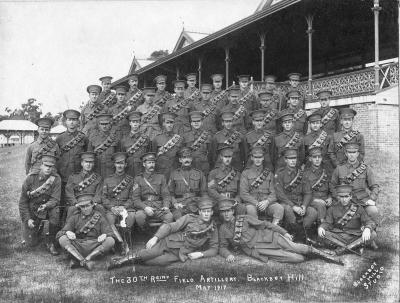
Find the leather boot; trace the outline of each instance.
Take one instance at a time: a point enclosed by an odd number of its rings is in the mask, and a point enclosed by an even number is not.
[[[44,220],[42,221],[47,221],[47,225],[46,227],[43,227],[46,239],[46,245],[48,249],[53,256],[59,255],[59,253],[55,246],[54,240],[55,242],[55,236],[58,228],[57,227],[57,226],[52,224],[48,222],[48,220]]]
[[[63,248],[70,254],[70,255],[78,261],[79,261],[80,266],[81,266],[87,269],[87,270],[91,270],[91,268],[87,266],[87,262],[86,261],[77,249],[72,245],[68,245]],[[75,265],[74,263],[73,265],[71,261],[70,266],[75,266]]]
[[[137,258],[135,253],[131,252],[129,252],[126,256],[122,257],[114,258],[110,259],[107,263],[107,270],[111,270],[112,269],[121,267],[125,264],[134,263]]]
[[[327,261],[334,262],[332,263],[338,264],[344,266],[344,263],[339,259],[338,258],[327,253],[317,249],[311,246],[309,246],[309,253],[319,257]]]

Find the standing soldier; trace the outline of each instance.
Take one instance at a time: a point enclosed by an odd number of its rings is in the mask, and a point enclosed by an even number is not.
[[[329,106],[331,95],[332,97],[332,92],[328,90],[323,90],[316,93],[319,100],[321,108],[317,109],[314,113],[320,114],[322,118],[321,123],[322,121],[322,129],[326,131],[330,135],[332,135],[340,129],[340,122],[339,111]]]
[[[58,156],[60,152],[59,147],[56,142],[49,135],[50,129],[54,122],[51,118],[40,118],[35,122],[38,127],[38,138],[28,146],[28,147],[25,159],[25,168],[26,174],[36,171],[36,172],[40,170],[41,162],[41,158],[43,154],[51,154],[55,156]]]
[[[137,111],[134,111],[129,114],[128,118],[130,127],[130,131],[127,133],[125,133],[120,141],[120,150],[127,153],[127,175],[135,176],[142,172],[142,167],[141,156],[145,153],[150,151],[151,140],[147,135],[140,130],[140,124],[142,113]]]
[[[249,104],[248,106],[249,99],[245,98],[240,98],[241,93],[240,88],[236,86],[229,89],[229,104],[228,104],[222,108],[222,112],[229,112],[227,111],[233,112],[232,121],[233,129],[240,132],[244,135],[248,126],[249,122]],[[251,95],[246,95],[249,96]]]
[[[146,249],[142,249],[137,254],[131,253],[129,256],[112,260],[107,269],[116,268],[128,263],[138,262],[150,265],[165,266],[178,261],[184,262],[189,259],[192,260],[216,256],[218,252],[218,233],[215,222],[212,219],[213,212],[212,209],[212,202],[208,199],[203,199],[199,204],[199,215],[188,214],[182,217],[175,222],[162,225],[151,239],[146,244]]]
[[[301,95],[299,91],[297,90],[292,90],[287,93],[288,103],[288,108],[282,111],[284,113],[289,113],[293,114],[294,130],[304,135],[307,133],[308,126],[306,122],[307,118],[307,116],[306,111],[301,108],[299,104]]]
[[[107,221],[102,215],[102,214],[94,210],[94,206],[92,200],[93,196],[90,194],[82,194],[78,196],[77,204],[76,204],[80,211],[68,219],[66,225],[57,233],[56,237],[61,247],[65,249],[70,255],[71,259],[70,264],[70,269],[82,266],[88,270],[92,270],[94,266],[94,262],[92,260],[96,257],[104,254],[111,250],[115,242],[112,236],[112,232]]]
[[[332,136],[328,134],[325,130],[321,129],[322,124],[321,122],[322,116],[318,113],[312,113],[308,118],[308,123],[310,126],[310,133],[304,137],[305,155],[306,163],[307,167],[310,164],[309,159],[309,150],[313,148],[318,147],[321,149],[323,158],[323,165],[325,169],[329,176],[331,176],[333,170],[332,157],[332,148],[333,140]]]
[[[83,107],[81,113],[81,124],[82,130],[87,136],[93,129],[97,128],[97,114],[104,110],[104,105],[99,99],[99,95],[102,91],[102,88],[98,85],[90,85],[86,88],[89,95],[89,100]]]
[[[236,202],[236,212],[239,214],[246,214],[246,208],[241,199],[239,193],[240,179],[241,173],[237,170],[231,166],[234,150],[231,145],[221,145],[218,149],[220,165],[209,173],[208,178],[208,194],[214,201],[216,206],[220,200],[227,198],[234,199]]]
[[[160,174],[164,175],[167,180],[169,179],[170,172],[174,169],[178,167],[177,158],[176,159],[177,152],[183,143],[183,137],[173,132],[174,124],[176,118],[176,114],[168,113],[169,112],[160,114],[159,120],[162,124],[163,132],[162,134],[156,136],[152,141],[152,146],[151,150],[156,153],[157,157],[157,170]]]
[[[353,198],[351,185],[343,184],[336,186],[335,190],[339,203],[328,209],[326,219],[320,226],[318,229],[319,236],[324,239],[330,244],[337,245],[336,254],[340,255],[348,251],[351,251],[360,246],[366,243],[370,243],[373,250],[378,248],[375,242],[377,235],[375,230],[376,226],[375,222],[369,217],[363,207],[359,205],[358,200]]]
[[[135,220],[137,224],[141,229],[145,229],[146,222],[150,217],[161,221],[164,223],[169,223],[173,221],[173,216],[169,209],[171,201],[171,199],[166,180],[164,175],[155,173],[156,154],[151,152],[143,155],[142,160],[144,171],[143,173],[136,176],[134,180],[133,190],[133,194],[132,198],[136,209]]]
[[[61,206],[65,208],[66,204],[65,187],[70,176],[80,170],[80,153],[87,151],[89,140],[83,132],[78,131],[80,112],[70,109],[63,112],[63,115],[67,129],[67,131],[62,133],[57,136],[56,141],[60,149],[60,157],[57,163],[57,170],[60,175],[62,183],[61,196]],[[61,218],[65,217],[67,211],[62,209],[61,212]]]
[[[219,95],[218,102],[216,103],[216,107],[220,110],[226,105],[228,104],[228,100],[226,94],[222,89],[222,82],[224,78],[225,77],[221,74],[215,74],[211,75],[213,89],[211,93],[211,101]],[[222,95],[220,94],[225,93]]]
[[[236,247],[240,247],[245,254],[266,263],[270,259],[278,262],[295,263],[299,263],[304,261],[304,255],[312,254],[328,261],[343,265],[343,263],[335,257],[333,257],[322,251],[318,250],[313,247],[293,242],[292,237],[286,230],[281,227],[266,221],[261,221],[249,215],[234,216],[234,201],[227,199],[219,202],[219,209],[222,215],[224,222],[219,229],[219,254],[223,257],[230,263],[235,261],[235,257],[229,249],[229,246]]]
[[[104,180],[102,192],[102,202],[106,212],[106,218],[119,242],[122,242],[122,253],[125,254],[128,252],[131,245],[131,233],[135,220],[135,216],[132,197],[133,191],[133,182],[134,178],[126,173],[125,170],[127,166],[127,154],[124,152],[117,152],[112,155],[112,159],[115,169],[115,173]],[[122,231],[122,239],[115,226],[117,219],[121,219],[119,224]]]
[[[273,134],[264,128],[265,111],[261,109],[252,112],[250,115],[251,116],[254,129],[246,134],[245,138],[246,142],[247,149],[245,150],[250,150],[255,147],[261,147],[264,152],[264,160],[263,164],[265,168],[267,168],[271,171],[275,170],[274,169],[272,161],[272,152]],[[247,159],[247,167],[251,166],[250,159]]]
[[[359,155],[358,161],[363,161],[365,154],[365,149],[364,136],[357,130],[353,130],[354,117],[357,113],[356,111],[350,108],[341,108],[340,111],[340,122],[342,129],[339,131],[333,134],[333,143],[331,152],[333,153],[333,160],[334,167],[347,161],[345,155],[345,151],[344,146],[348,143],[356,143],[360,146],[358,151]]]
[[[255,94],[253,93],[250,80],[250,76],[248,75],[239,75],[238,78],[240,92],[239,95],[239,99],[245,98],[246,100],[245,106],[248,113],[254,110],[259,108],[259,104]]]
[[[283,206],[285,219],[288,230],[296,235],[299,239],[307,235],[307,231],[311,229],[313,224],[317,219],[317,210],[308,204],[311,200],[312,192],[308,190],[304,186],[304,172],[302,168],[297,168],[297,149],[286,149],[284,153],[286,167],[278,169],[278,170],[275,176],[275,187],[278,200]],[[303,226],[298,226],[299,222]]]
[[[273,134],[274,135],[276,135],[276,118],[277,120],[279,114],[273,99],[273,93],[270,91],[263,91],[258,94],[260,101],[260,109],[261,109],[265,111],[264,120],[264,129]]]
[[[95,169],[101,176],[104,179],[113,173],[113,165],[111,159],[111,155],[116,152],[119,144],[117,136],[115,132],[111,131],[112,125],[111,127],[112,114],[102,113],[97,116],[98,118],[98,129],[93,131],[89,136],[89,145],[88,150],[96,153],[96,164]]]
[[[254,147],[251,151],[251,156],[252,166],[249,168],[244,170],[241,176],[240,183],[240,195],[243,202],[246,206],[246,210],[248,215],[258,218],[258,214],[263,213],[273,218],[272,223],[278,225],[283,218],[284,214],[284,209],[282,205],[278,203],[275,193],[274,185],[273,172],[268,168],[263,165],[264,159],[264,150],[260,147]]]
[[[43,154],[40,160],[39,170],[34,170],[28,175],[23,184],[19,204],[19,210],[22,223],[22,229],[24,241],[30,246],[34,246],[38,243],[40,229],[45,234],[47,247],[52,255],[59,255],[54,245],[55,237],[59,223],[59,208],[61,192],[61,178],[55,171],[55,166],[57,158],[52,154]]]
[[[129,126],[128,122],[126,118],[133,107],[127,105],[126,98],[126,93],[127,89],[124,85],[120,85],[115,87],[116,97],[116,103],[110,107],[109,111],[112,116],[112,127],[115,133],[117,134],[118,138],[121,138],[122,134],[129,131]]]
[[[275,82],[276,80],[276,76],[272,75],[266,75],[264,76],[264,80],[266,83],[265,90],[271,92],[272,94],[272,99],[273,103],[272,105],[275,110],[280,111],[281,111],[286,108],[286,103],[285,94],[283,90],[279,87],[278,88]]]
[[[244,166],[244,162],[246,159],[246,149],[243,134],[233,129],[233,119],[234,113],[230,111],[226,111],[221,114],[223,128],[221,131],[217,132],[212,141],[212,146],[211,150],[214,152],[213,159],[213,163],[215,163],[215,167],[218,167],[220,164],[220,159],[217,159],[217,155],[216,151],[223,145],[232,145],[233,149],[232,167],[241,172]]]
[[[184,98],[187,99],[192,95],[197,92],[198,94],[198,89],[196,88],[197,80],[197,74],[195,73],[190,73],[185,76],[187,81],[186,82],[188,86],[185,90],[184,93]],[[196,96],[197,98],[197,95]]]
[[[379,213],[376,204],[380,190],[380,188],[376,181],[373,171],[363,162],[358,160],[360,147],[358,143],[347,143],[345,146],[345,154],[347,161],[342,164],[337,166],[332,175],[332,187],[334,188],[339,184],[345,183],[351,185],[353,188],[352,195],[365,209],[367,213],[377,225],[379,222],[378,217]],[[333,189],[333,196],[336,197],[337,193]]]
[[[154,99],[154,103],[160,102],[159,101],[163,98],[165,98],[165,100],[171,99],[172,97],[172,96],[169,92],[165,90],[166,86],[167,76],[163,75],[158,75],[154,80],[155,83],[157,88],[156,93]]]
[[[96,155],[94,152],[82,152],[80,155],[81,161],[80,163],[82,168],[80,172],[73,174],[69,176],[68,181],[65,187],[65,203],[67,207],[67,219],[74,213],[76,213],[77,209],[76,205],[77,203],[77,196],[84,194],[92,194],[93,196],[92,201],[95,209],[103,213],[105,212],[101,204],[102,184],[103,180],[100,175],[94,172],[95,159]]]
[[[110,76],[106,76],[99,78],[100,83],[101,81],[102,90],[99,95],[98,100],[98,102],[102,102],[106,100],[107,98],[107,106],[110,105],[110,106],[114,103],[114,99],[115,95],[111,90],[111,82],[113,78]]]
[[[199,92],[197,89],[189,97],[185,98],[184,94],[185,94],[184,88],[185,84],[183,80],[175,80],[174,83],[174,88],[175,94],[174,98],[168,100],[164,106],[164,111],[169,112],[176,115],[177,117],[174,124],[174,132],[181,135],[190,129],[190,126],[188,114],[192,107],[192,103],[195,99]]]
[[[330,184],[331,173],[328,172],[324,165],[323,160],[323,152],[321,147],[312,147],[309,151],[309,157],[310,165],[304,172],[303,180],[304,186],[304,191],[313,193],[311,196],[307,195],[310,200],[307,204],[316,209],[318,213],[317,221],[317,225],[320,225],[324,220],[326,215],[326,211],[327,207],[331,206],[332,202],[332,195],[331,191]]]
[[[299,87],[301,75],[300,73],[291,73],[287,76],[288,78],[289,86],[288,90],[291,91],[295,90],[299,92],[300,93],[299,108],[304,109],[305,109],[305,98],[304,94],[300,91]]]
[[[293,129],[293,114],[289,113],[282,112],[279,117],[277,124],[281,124],[283,131],[275,137],[274,142],[273,156],[275,167],[275,171],[279,170],[278,169],[286,166],[284,157],[283,156],[283,152],[288,148],[296,148],[298,152],[297,155],[298,155],[297,160],[298,165],[302,164],[304,160],[304,139],[302,134],[298,132]]]
[[[128,92],[126,94],[126,99],[131,106],[132,106],[132,110],[136,110],[137,107],[142,103],[143,99],[139,89],[138,88],[139,77],[138,74],[134,73],[128,76],[128,80],[129,88]]]
[[[137,111],[142,113],[143,118],[142,122],[140,126],[140,131],[148,136],[151,140],[162,132],[159,125],[158,117],[161,107],[154,103],[155,92],[155,88],[151,87],[146,87],[143,89],[144,103],[137,107]]]
[[[192,153],[189,147],[184,147],[178,152],[179,162],[182,166],[172,172],[168,184],[169,191],[171,195],[172,204],[174,207],[173,216],[175,220],[189,213],[196,214],[198,210],[198,197],[204,197],[207,193],[207,186],[205,174],[200,170],[191,167],[192,161]]]
[[[190,111],[191,130],[183,135],[183,145],[190,148],[192,152],[193,163],[192,164],[193,167],[202,171],[206,176],[212,166],[212,154],[210,151],[211,148],[212,134],[209,130],[204,130],[203,112],[198,111]]]
[[[203,125],[204,129],[209,131],[215,134],[217,131],[217,118],[219,114],[219,110],[218,105],[221,102],[214,103],[210,103],[211,97],[211,92],[212,88],[211,84],[202,84],[200,89],[201,93],[201,97],[195,102],[193,102],[192,107],[195,111],[199,111],[203,113]]]

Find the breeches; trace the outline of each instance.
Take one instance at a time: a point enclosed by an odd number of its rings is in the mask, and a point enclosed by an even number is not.
[[[179,249],[171,249],[167,247],[165,239],[162,239],[157,243],[150,249],[143,249],[138,252],[137,255],[139,261],[145,263],[146,265],[161,266],[165,266],[177,261],[180,261],[179,256]]]
[[[308,228],[317,220],[318,214],[316,209],[312,207],[307,207],[306,210],[305,214],[303,217],[303,223],[305,228]],[[295,224],[296,222],[296,216],[298,216],[293,210],[291,206],[285,204],[284,207],[284,215],[286,223],[291,224]]]
[[[138,226],[142,228],[144,228],[147,220],[151,218],[157,219],[163,222],[164,223],[169,223],[173,222],[173,217],[172,213],[168,210],[167,211],[159,212],[155,211],[153,216],[149,217],[144,211],[145,210],[138,210],[135,214],[135,220]]]
[[[267,215],[272,217],[275,219],[283,220],[282,219],[284,215],[284,208],[281,204],[277,203],[272,203],[274,204],[269,204],[265,211],[264,211]],[[260,213],[257,209],[257,207],[252,204],[246,204],[246,208],[247,214],[256,218],[258,218],[258,214]]]
[[[113,245],[114,247],[115,242],[113,238],[108,236],[102,243],[98,243],[97,239],[79,239],[71,240],[65,235],[64,235],[60,237],[59,242],[61,247],[65,248],[65,246],[72,245],[80,252],[83,257],[85,257],[91,253],[95,248],[100,247],[101,251],[105,253],[112,249]]]

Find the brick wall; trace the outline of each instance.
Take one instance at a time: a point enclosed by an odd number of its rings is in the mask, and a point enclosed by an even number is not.
[[[364,135],[366,147],[368,149],[377,149],[398,155],[399,151],[399,115],[398,106],[394,105],[386,105],[371,103],[363,103],[361,104],[356,104],[349,106],[357,111],[357,116],[355,117],[354,128],[360,131]]]

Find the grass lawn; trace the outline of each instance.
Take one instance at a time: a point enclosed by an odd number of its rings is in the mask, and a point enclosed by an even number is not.
[[[234,264],[228,264],[220,257],[175,264],[165,268],[146,267],[142,266],[127,267],[108,272],[103,261],[97,262],[95,270],[91,272],[81,269],[70,270],[67,265],[67,257],[64,253],[54,258],[41,246],[29,250],[20,246],[21,240],[18,204],[21,186],[24,179],[23,161],[26,145],[0,149],[0,214],[1,218],[0,233],[0,302],[189,302],[360,302],[398,302],[399,298],[399,164],[398,158],[382,152],[368,151],[366,162],[374,171],[381,188],[380,198],[378,205],[382,215],[381,224],[378,230],[378,244],[380,248],[377,252],[366,250],[365,255],[372,260],[362,259],[355,255],[343,255],[344,267],[314,259],[295,265],[272,262],[265,264],[243,256]],[[370,286],[366,277],[371,266],[379,269],[379,278],[371,279]],[[364,280],[356,287],[354,283],[364,276]]]

